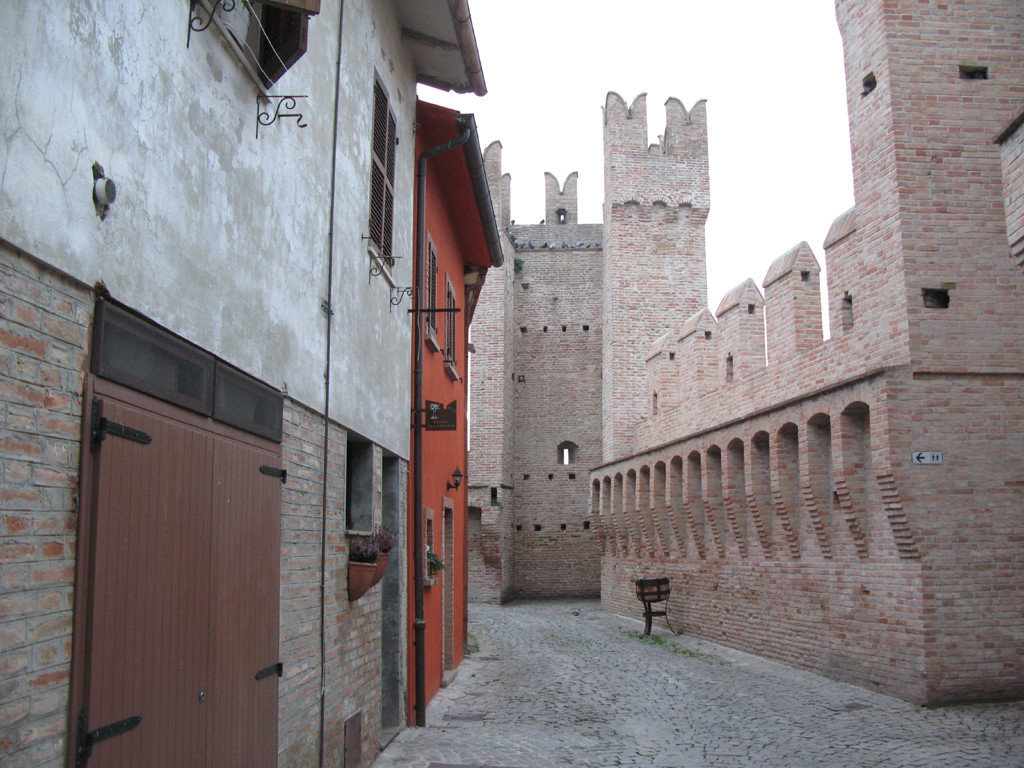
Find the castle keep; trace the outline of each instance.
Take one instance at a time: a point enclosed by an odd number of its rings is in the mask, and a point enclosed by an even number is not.
[[[644,97],[628,108],[616,93],[605,105],[605,200],[603,225],[577,224],[574,174],[562,188],[549,176],[545,221],[537,226],[517,226],[508,219],[509,178],[500,171],[500,144],[487,149],[488,172],[504,219],[508,268],[485,286],[476,315],[470,498],[476,596],[595,594],[614,612],[637,613],[632,580],[639,576],[670,575],[674,628],[924,704],[1022,695],[1024,682],[1021,562],[1024,558],[1024,400],[1024,304],[1021,104],[1024,97],[1024,21],[1014,0],[988,0],[982,3],[836,0],[844,48],[856,205],[836,219],[825,241],[830,339],[822,340],[820,264],[804,242],[774,260],[760,286],[744,279],[711,310],[706,304],[703,226],[710,207],[704,106],[668,101],[666,133],[648,148]]]

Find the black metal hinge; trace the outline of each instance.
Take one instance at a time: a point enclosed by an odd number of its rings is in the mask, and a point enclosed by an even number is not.
[[[266,465],[261,465],[259,469],[261,473],[266,475],[280,478],[282,484],[287,483],[287,470],[282,468],[278,468]]]
[[[141,716],[132,716],[91,731],[85,731],[85,714],[83,709],[78,716],[76,755],[75,768],[84,768],[86,762],[91,755],[93,745],[100,742],[127,732],[138,726],[141,722]]]
[[[258,681],[275,674],[279,677],[282,677],[283,673],[283,664],[280,662],[260,670],[255,675],[255,680]]]
[[[102,402],[94,397],[92,410],[91,448],[94,452],[101,442],[109,435],[124,438],[144,445],[152,443],[152,437],[144,431],[132,428],[110,420],[102,416]]]

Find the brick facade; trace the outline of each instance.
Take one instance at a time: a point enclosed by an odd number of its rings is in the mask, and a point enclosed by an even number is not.
[[[715,320],[696,312],[680,333],[671,331],[648,362],[646,397],[667,386],[666,353],[675,351],[681,395],[637,422],[634,456],[598,467],[592,475],[592,511],[607,536],[601,593],[616,611],[638,613],[631,580],[640,575],[669,575],[675,587],[669,607],[678,629],[925,704],[1018,696],[1024,691],[1019,583],[1011,565],[1024,555],[1017,531],[1023,521],[1020,382],[1024,325],[1014,308],[1024,297],[1024,279],[1006,248],[1018,240],[1018,126],[1002,136],[1002,151],[992,140],[1015,117],[1024,89],[1021,23],[1011,2],[984,3],[985,25],[975,24],[980,9],[960,2],[927,9],[916,3],[840,2],[836,9],[845,48],[857,206],[837,218],[825,242],[832,339],[822,342],[816,305],[818,265],[805,243],[776,259],[764,281],[767,347],[757,344],[758,328],[737,329],[745,294],[757,320],[757,288],[746,282],[723,301]],[[920,464],[921,451],[941,453],[942,465]]]
[[[82,394],[92,310],[90,289],[57,273],[0,240],[0,458],[0,519],[3,527],[0,548],[0,700],[0,762],[15,768],[59,765],[63,762],[72,643],[77,485],[81,443]]]
[[[657,144],[648,148],[644,97],[631,106],[609,93],[605,111],[605,207],[601,252],[602,399],[600,408],[603,463],[590,473],[589,510],[602,547],[601,593],[606,607],[638,616],[633,578],[660,575],[672,577],[671,618],[676,629],[924,704],[1021,696],[1024,691],[1024,624],[1020,616],[1024,468],[1020,390],[1024,344],[1022,241],[1021,100],[1024,96],[1024,27],[1012,0],[973,3],[837,0],[836,11],[845,51],[856,206],[836,217],[824,244],[831,339],[822,339],[819,261],[805,242],[775,259],[760,287],[745,279],[711,311],[706,304],[703,225],[709,207],[704,103],[688,111],[669,99],[667,129]],[[524,413],[551,434],[570,399],[552,394],[545,408],[519,403],[529,378],[516,391],[515,522],[526,528],[523,482]],[[543,239],[534,226],[509,229],[523,265],[515,300],[560,294],[563,271],[547,272],[528,243]],[[539,342],[516,336],[515,374],[550,364]],[[529,568],[544,549],[516,539],[514,569]],[[551,594],[561,587],[552,575],[545,575]],[[579,255],[567,249],[563,265]]]

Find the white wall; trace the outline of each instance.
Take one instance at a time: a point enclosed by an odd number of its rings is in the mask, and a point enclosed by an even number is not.
[[[321,14],[310,18],[308,52],[269,92],[308,95],[297,106],[308,128],[286,118],[255,135],[258,87],[215,28],[193,35],[186,49],[189,2],[138,0],[9,0],[0,4],[0,194],[0,238],[90,284],[102,281],[116,299],[316,409],[323,409],[326,321],[319,308],[326,293],[330,204],[330,157],[340,0],[323,0]],[[399,125],[395,222],[396,283],[411,285],[413,160],[414,74],[391,3],[345,0],[334,243],[334,299],[331,416],[398,455],[408,456],[409,360],[409,304],[390,312],[388,288],[381,278],[368,279],[368,257],[362,236],[367,232],[372,88],[375,68],[391,93]],[[91,196],[94,161],[117,183],[117,199],[104,222],[96,215]]]

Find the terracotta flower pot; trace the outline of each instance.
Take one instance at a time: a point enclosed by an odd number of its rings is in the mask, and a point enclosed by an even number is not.
[[[348,584],[349,600],[353,601],[357,600],[365,594],[376,582],[375,578],[377,566],[377,563],[350,562],[348,565]]]
[[[376,564],[376,569],[373,583],[375,584],[381,581],[385,574],[390,556],[390,552],[379,552]]]

